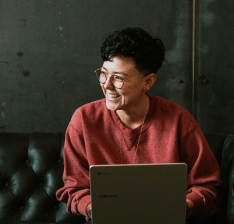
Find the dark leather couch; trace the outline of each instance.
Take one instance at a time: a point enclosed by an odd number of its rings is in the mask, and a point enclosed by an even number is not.
[[[0,136],[0,221],[17,221],[59,223],[73,223],[79,224],[85,222],[84,218],[71,215],[66,212],[66,204],[58,202],[55,195],[56,190],[63,186],[62,176],[63,170],[63,150],[64,134],[41,134],[37,133],[33,134],[7,134],[1,133]]]
[[[64,134],[52,134],[46,133],[42,134],[38,133],[30,134],[20,134],[0,133],[0,223],[18,222],[31,223],[72,223],[81,224],[85,222],[84,218],[71,215],[66,212],[66,204],[57,201],[55,194],[56,190],[63,186],[62,178],[63,168],[63,152]],[[221,177],[224,183],[225,191],[223,203],[219,210],[213,217],[205,218],[197,218],[189,221],[192,223],[234,223],[234,187],[233,183],[234,179],[234,135],[207,134],[206,138],[221,168]]]

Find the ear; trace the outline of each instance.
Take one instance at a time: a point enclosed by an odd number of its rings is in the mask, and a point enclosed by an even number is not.
[[[146,92],[153,86],[155,82],[157,77],[155,73],[152,73],[148,75],[144,78],[145,80],[143,90]]]

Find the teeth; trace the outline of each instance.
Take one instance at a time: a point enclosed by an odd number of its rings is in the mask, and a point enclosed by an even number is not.
[[[120,96],[121,95],[112,94],[108,94],[108,97],[111,98],[116,98]]]

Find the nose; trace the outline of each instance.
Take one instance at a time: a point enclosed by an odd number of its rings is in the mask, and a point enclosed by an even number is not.
[[[106,83],[105,81],[104,87],[107,89],[114,89],[115,88],[111,81],[111,76],[108,75],[107,78]]]

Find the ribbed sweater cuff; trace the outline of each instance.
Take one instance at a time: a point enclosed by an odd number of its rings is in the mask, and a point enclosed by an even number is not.
[[[194,204],[194,208],[192,216],[196,216],[201,215],[204,207],[204,203],[203,198],[196,193],[194,192],[190,192],[192,193],[187,194],[186,198],[191,200]]]
[[[85,216],[86,220],[88,220],[88,218],[89,218],[87,214],[86,209],[89,203],[91,203],[91,196],[89,195],[87,195],[83,197],[79,200],[78,206],[78,210],[79,212],[80,213]]]

